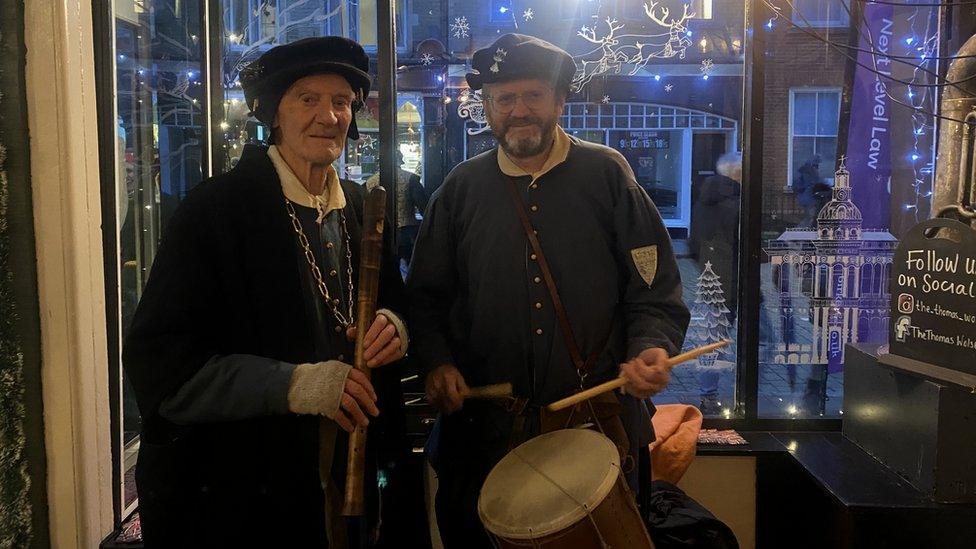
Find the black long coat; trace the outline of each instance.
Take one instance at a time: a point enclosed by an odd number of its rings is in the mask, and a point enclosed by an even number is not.
[[[351,354],[351,346],[340,337],[328,356],[316,355],[314,344],[316,325],[308,312],[306,300],[320,298],[304,290],[296,238],[286,211],[279,179],[264,147],[248,146],[236,167],[197,186],[179,207],[163,240],[124,346],[123,360],[128,379],[132,382],[144,421],[136,476],[144,534],[150,546],[171,547],[222,546],[325,547],[324,502],[319,473],[319,417],[284,414],[237,421],[176,426],[159,415],[159,406],[215,355],[250,354],[293,363],[314,362]],[[402,421],[398,372],[391,366],[373,372],[385,421],[371,421],[369,441],[393,444]],[[387,231],[379,297],[381,306],[402,312],[403,291],[392,242],[393,231]],[[353,265],[357,272],[364,188],[343,180]]]

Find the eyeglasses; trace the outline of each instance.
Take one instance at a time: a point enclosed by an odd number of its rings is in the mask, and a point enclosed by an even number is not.
[[[512,93],[508,93],[494,94],[486,96],[492,108],[500,114],[507,114],[514,110],[514,109],[520,97],[524,105],[530,110],[537,111],[546,107],[552,95],[552,89],[546,89],[544,90],[532,90],[520,94]]]

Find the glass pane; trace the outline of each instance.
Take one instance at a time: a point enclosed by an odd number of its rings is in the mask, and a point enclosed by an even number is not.
[[[345,178],[362,183],[379,172],[379,159],[378,102],[376,97],[369,97],[362,108],[356,115],[357,124],[360,134],[360,140],[347,142],[344,154],[344,164],[342,172]]]
[[[114,3],[117,126],[118,200],[121,307],[119,311],[123,338],[127,333],[161,238],[175,209],[186,193],[203,178],[203,142],[206,100],[202,78],[200,3],[194,0],[181,3],[178,10],[163,0],[146,2],[123,0]],[[136,500],[133,472],[139,445],[141,422],[131,385],[123,375],[121,436],[124,444],[120,466],[123,511]],[[239,20],[243,8],[240,2],[235,2],[229,15]]]
[[[511,0],[491,0],[490,5],[490,21],[497,23],[507,23],[511,21],[515,15],[514,14]]]
[[[665,219],[677,250],[686,301],[694,304],[705,263],[710,263],[721,282],[725,304],[712,303],[708,314],[720,313],[729,325],[728,335],[734,339],[735,282],[731,262],[738,244],[738,178],[720,179],[715,166],[723,154],[737,150],[741,128],[744,5],[700,0],[687,4],[678,0],[663,0],[648,17],[643,0],[618,0],[614,2],[549,2],[524,4],[491,0],[480,10],[469,4],[431,0],[410,5],[410,46],[400,59],[399,93],[416,94],[435,100],[425,103],[421,174],[425,187],[432,192],[457,164],[497,145],[477,95],[469,93],[464,77],[470,53],[493,42],[501,33],[514,32],[538,36],[568,51],[577,60],[577,86],[567,99],[563,120],[571,135],[620,150]],[[674,383],[655,402],[707,403],[706,412],[714,416],[734,407],[735,349],[675,371]],[[712,178],[706,187],[717,185],[731,193],[724,201],[696,204],[693,190]],[[706,257],[699,256],[700,242],[690,238],[704,232],[713,246]],[[601,60],[627,57],[619,68]],[[500,8],[513,7],[504,19]],[[622,28],[610,29],[608,17]],[[708,79],[702,78],[702,67],[711,72]],[[723,220],[710,224],[705,220],[719,217]],[[689,337],[688,348],[699,340]]]
[[[201,26],[202,5],[198,0],[175,2],[164,0],[124,0],[114,3],[116,81],[118,121],[120,200],[121,233],[119,239],[122,301],[120,313],[123,336],[127,331],[161,239],[165,233],[171,216],[188,191],[203,179],[204,137],[207,100],[202,72],[208,65],[201,57],[201,45],[206,38]],[[223,29],[221,72],[210,80],[215,93],[223,96],[223,108],[213,116],[213,124],[221,129],[222,137],[215,142],[215,174],[228,170],[237,162],[245,144],[266,142],[267,130],[250,117],[238,79],[241,68],[273,46],[313,36],[344,34],[359,38],[360,28],[375,43],[375,8],[360,20],[358,3],[347,3],[343,0],[259,2],[251,0],[220,0],[221,23],[212,26],[211,33]],[[338,165],[341,174],[359,181],[376,171],[376,93],[359,117],[363,137],[353,150],[355,164],[340,158]],[[123,379],[122,436],[126,444],[121,462],[125,506],[136,496],[131,474],[138,450],[139,416],[129,384]],[[419,163],[419,143],[405,141],[403,149],[405,166],[416,168]],[[402,133],[409,136],[412,127]]]
[[[847,25],[849,21],[849,13],[843,0],[797,0],[793,3],[792,20],[795,25],[817,27],[834,27]]]
[[[623,154],[633,168],[639,185],[645,190],[654,202],[664,219],[675,219],[679,217],[679,201],[680,185],[674,184],[681,179],[681,159],[682,131],[659,132],[651,131],[610,131],[610,144]]]
[[[228,18],[237,4],[244,4],[243,0],[220,0],[224,23],[222,75],[213,81],[223,95],[223,113],[215,113],[214,123],[221,128],[221,139],[215,140],[216,159],[214,173],[220,173],[230,169],[240,157],[246,143],[264,143],[268,137],[266,128],[250,117],[239,82],[240,69],[275,45],[292,42],[304,38],[329,35],[357,35],[362,32],[365,47],[375,47],[376,28],[375,19],[375,2],[365,1],[360,4],[346,4],[345,0],[328,0],[313,2],[306,0],[272,3],[250,1],[246,19]],[[361,16],[361,10],[371,12]]]
[[[690,3],[694,6],[695,17],[699,19],[712,19],[713,15],[713,0],[694,0]]]
[[[822,2],[822,7],[820,11],[821,15],[822,21],[829,22],[830,26],[843,26],[849,24],[849,7],[844,0],[827,0]]]
[[[817,127],[816,134],[822,136],[832,136],[837,135],[840,100],[840,92],[822,92],[817,94]]]
[[[358,8],[357,26],[359,33],[359,41],[365,47],[372,48],[376,48],[377,44],[376,21],[376,0],[365,0],[358,3]]]
[[[821,159],[821,166],[826,166],[837,165],[837,138],[817,137],[815,140],[816,155]],[[835,175],[831,173],[827,173],[822,175],[828,183],[833,184]]]
[[[606,133],[598,130],[575,130],[568,133],[582,140],[605,145],[606,143]]]
[[[817,101],[817,94],[812,92],[798,92],[793,95],[792,115],[793,119],[793,135],[815,135],[816,131]]]
[[[894,99],[876,93],[877,75],[860,67],[850,75],[848,59],[841,55],[808,53],[822,50],[824,43],[792,28],[790,20],[779,19],[761,29],[765,34],[765,109],[762,243],[765,261],[761,268],[760,350],[758,406],[760,417],[789,418],[839,417],[842,413],[844,345],[885,343],[889,313],[886,267],[890,265],[898,238],[911,226],[928,216],[932,176],[923,159],[932,157],[934,120],[931,114],[937,106],[931,93],[906,97],[905,87],[889,83]],[[921,43],[938,44],[935,7],[865,5],[858,48],[870,51],[869,35],[875,38],[874,48],[885,47],[889,55],[912,59],[934,72],[935,62],[921,61],[915,48]],[[809,18],[847,22],[842,3],[834,0],[802,0],[796,4]],[[891,78],[918,83],[917,91],[934,82],[923,71],[909,64],[892,63]],[[788,89],[804,91],[794,94],[791,157],[787,163],[779,134],[783,134]],[[850,118],[840,119],[839,104],[843,92],[852,98]],[[850,40],[844,31],[838,28],[832,40]],[[861,53],[860,62],[871,67],[870,54]],[[916,111],[896,103],[913,101]]]
[[[368,51],[374,51],[377,46],[377,35],[376,0],[359,0],[348,5],[357,7],[349,12],[359,13],[348,29],[331,27],[328,34],[339,35],[347,34],[353,36],[358,33],[357,41]],[[397,51],[402,51],[406,45],[409,29],[404,23],[405,19],[409,14],[405,11],[403,0],[396,0],[397,29]],[[328,0],[325,4],[333,6],[333,11],[324,16],[331,17],[339,11],[345,10],[345,0]],[[297,2],[290,2],[291,6]]]
[[[816,147],[816,138],[810,137],[794,137],[792,141],[793,146],[792,150],[791,165],[793,166],[791,184],[797,186],[800,179],[804,177],[815,161]]]

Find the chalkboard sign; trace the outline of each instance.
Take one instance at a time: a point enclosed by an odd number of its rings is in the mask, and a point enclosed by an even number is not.
[[[976,231],[958,221],[946,219],[932,219],[916,225],[903,238],[895,253],[890,283],[891,303],[891,317],[889,335],[890,353],[971,374],[976,374]]]

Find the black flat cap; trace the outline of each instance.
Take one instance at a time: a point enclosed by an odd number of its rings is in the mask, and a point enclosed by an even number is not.
[[[344,77],[349,83],[358,99],[354,106],[354,112],[360,108],[370,90],[369,59],[361,45],[350,39],[338,36],[329,36],[304,39],[272,48],[241,70],[240,81],[245,94],[245,100],[253,115],[260,121],[270,126],[273,122],[282,96],[295,81],[313,74],[333,73]],[[354,116],[347,135],[349,139],[359,139],[358,129]]]
[[[467,83],[474,90],[480,89],[485,84],[529,78],[534,78],[550,81],[556,89],[568,89],[576,70],[576,66],[572,57],[564,50],[544,40],[532,36],[510,33],[500,37],[491,45],[475,52],[472,59],[472,72],[466,74]]]

